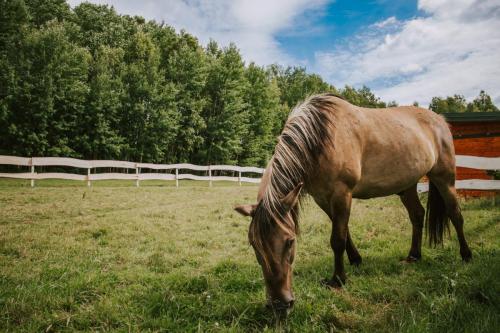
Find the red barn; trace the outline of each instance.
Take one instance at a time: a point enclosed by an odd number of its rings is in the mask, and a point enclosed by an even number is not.
[[[450,126],[453,136],[456,155],[465,155],[487,157],[500,157],[500,112],[471,112],[467,113],[447,113],[443,114]],[[493,179],[493,174],[489,171],[457,167],[457,179]],[[493,195],[493,192],[465,190],[467,191],[459,191],[467,196]]]

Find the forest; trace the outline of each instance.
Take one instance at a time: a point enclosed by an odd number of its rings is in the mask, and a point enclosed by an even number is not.
[[[272,154],[275,142],[291,108],[308,95],[323,92],[335,93],[356,105],[368,107],[397,106],[395,101],[382,101],[367,87],[333,87],[316,74],[308,73],[304,67],[285,67],[275,64],[264,66],[245,62],[236,44],[222,47],[213,40],[202,46],[197,38],[185,31],[177,31],[165,23],[149,21],[137,16],[120,15],[112,7],[87,3],[72,8],[63,0],[0,0],[0,133],[0,154],[24,156],[61,156],[88,159],[113,159],[157,163],[230,164],[264,166]],[[480,112],[499,111],[486,92],[482,91],[473,101],[467,102],[463,96],[434,97],[429,108],[436,112]]]

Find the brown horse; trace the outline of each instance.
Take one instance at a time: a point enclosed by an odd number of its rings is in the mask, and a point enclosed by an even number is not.
[[[463,234],[463,220],[455,189],[455,161],[453,141],[448,125],[442,117],[428,110],[416,107],[396,107],[384,109],[370,109],[355,106],[333,95],[325,94],[310,97],[292,111],[278,140],[274,154],[267,166],[258,193],[257,204],[236,206],[236,211],[252,218],[249,230],[249,240],[262,267],[269,301],[274,310],[282,311],[293,307],[292,272],[298,223],[299,201],[307,192],[332,220],[331,246],[334,253],[334,268],[333,277],[325,282],[330,286],[339,287],[346,282],[343,260],[345,250],[351,264],[361,264],[361,258],[350,236],[348,226],[352,198],[364,199],[398,194],[407,210],[412,224],[412,241],[407,261],[415,261],[421,258],[422,231],[425,219],[430,245],[442,244],[444,231],[448,226],[449,217],[456,230],[460,244],[460,253],[464,261],[470,260],[472,255]],[[430,179],[426,214],[417,194],[417,183],[425,174]]]

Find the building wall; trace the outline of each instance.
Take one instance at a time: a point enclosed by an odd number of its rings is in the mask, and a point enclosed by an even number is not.
[[[454,122],[448,121],[454,138],[455,153],[458,155],[466,155],[488,157],[496,157],[500,156],[500,121],[496,122]],[[492,175],[486,171],[466,168],[457,167],[457,180],[464,179],[493,179]],[[462,195],[473,196],[494,195],[494,192],[478,191],[460,191]]]
[[[500,121],[480,122],[476,121],[466,122],[456,122],[448,120],[451,129],[454,136],[455,137],[465,136],[470,135],[479,135],[484,136],[490,134],[496,133],[500,133]],[[497,153],[500,153],[498,150]]]

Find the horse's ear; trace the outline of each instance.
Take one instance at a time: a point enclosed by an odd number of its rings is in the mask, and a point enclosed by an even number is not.
[[[255,210],[257,206],[256,204],[251,205],[247,204],[248,205],[239,205],[234,207],[234,210],[241,214],[241,215],[249,217],[247,216],[249,216],[253,217]]]
[[[281,199],[281,202],[286,212],[290,211],[290,210],[298,204],[299,198],[300,193],[303,187],[303,182],[300,182],[295,188],[288,193],[285,197]]]

